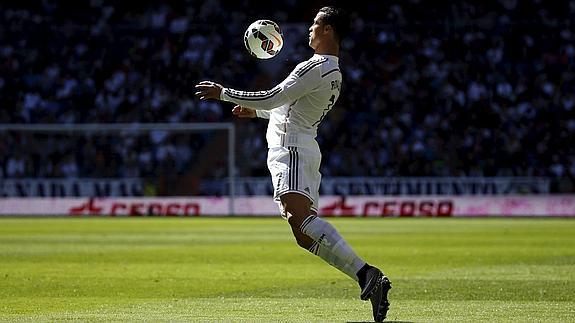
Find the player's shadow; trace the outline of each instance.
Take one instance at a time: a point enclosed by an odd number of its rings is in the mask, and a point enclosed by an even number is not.
[[[384,321],[387,323],[415,323],[412,321]],[[349,321],[346,323],[369,323],[374,321]]]

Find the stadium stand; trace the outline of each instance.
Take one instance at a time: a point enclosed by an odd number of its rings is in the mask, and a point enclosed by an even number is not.
[[[341,98],[320,129],[319,141],[325,156],[321,172],[326,176],[541,176],[553,178],[552,192],[575,192],[575,1],[503,0],[498,1],[443,3],[412,0],[368,3],[349,9],[354,17],[351,36],[344,42],[341,63],[345,81]],[[250,89],[266,88],[281,80],[301,59],[311,54],[305,43],[307,28],[319,2],[286,1],[284,7],[266,13],[258,1],[221,2],[217,1],[165,1],[158,5],[146,0],[136,8],[103,0],[75,3],[52,1],[2,2],[0,11],[0,123],[220,122],[231,120],[230,106],[216,102],[200,102],[193,97],[193,85],[203,79],[221,80],[225,85]],[[163,169],[175,167],[177,175],[189,175],[191,161],[202,155],[207,139],[192,141],[155,132],[147,138],[42,136],[10,133],[0,137],[0,178],[45,177],[143,177],[161,174]],[[289,29],[292,40],[272,68],[255,60],[244,52],[241,33],[252,17],[268,16]],[[265,165],[265,121],[237,121],[242,138],[238,146],[239,176],[267,176]],[[201,170],[217,177],[225,165]]]

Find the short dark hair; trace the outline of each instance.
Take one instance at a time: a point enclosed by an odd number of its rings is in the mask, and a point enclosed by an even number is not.
[[[339,42],[348,35],[350,27],[348,15],[340,8],[335,7],[331,6],[325,6],[318,11],[324,14],[321,19],[324,24],[332,26],[337,39]]]

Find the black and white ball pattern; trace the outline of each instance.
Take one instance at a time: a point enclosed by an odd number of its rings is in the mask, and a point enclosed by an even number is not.
[[[280,51],[283,46],[283,35],[278,25],[274,22],[270,20],[257,20],[248,27],[244,35],[244,43],[248,51],[251,55],[260,59],[268,59],[274,57]]]

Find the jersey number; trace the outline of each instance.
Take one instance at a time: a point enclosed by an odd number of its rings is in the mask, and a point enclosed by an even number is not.
[[[335,95],[332,95],[329,100],[330,102],[327,107],[328,108],[324,109],[322,115],[319,120],[315,122],[312,126],[316,126],[315,125],[320,123],[324,118],[325,116],[330,110],[333,106],[335,102]]]

